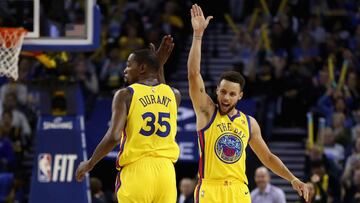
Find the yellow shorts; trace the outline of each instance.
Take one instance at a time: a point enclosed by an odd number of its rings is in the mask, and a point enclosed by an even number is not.
[[[174,165],[169,159],[163,158],[145,157],[131,164],[124,166],[118,173],[115,186],[117,197],[119,203],[175,203],[177,198],[176,179]]]
[[[251,198],[249,190],[245,183],[238,180],[215,180],[203,179],[199,180],[194,193],[195,203],[251,203]]]

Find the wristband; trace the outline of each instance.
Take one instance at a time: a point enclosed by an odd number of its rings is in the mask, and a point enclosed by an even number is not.
[[[197,40],[201,40],[202,38],[202,36],[193,36],[193,38]]]

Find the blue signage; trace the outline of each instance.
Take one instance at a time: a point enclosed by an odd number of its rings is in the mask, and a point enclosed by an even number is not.
[[[89,186],[89,179],[87,176],[85,181],[78,183],[75,179],[75,171],[80,162],[87,158],[86,149],[84,122],[83,116],[61,116],[57,117],[51,116],[41,116],[38,121],[36,137],[36,148],[35,161],[33,169],[29,202],[32,203],[80,203],[91,202]]]

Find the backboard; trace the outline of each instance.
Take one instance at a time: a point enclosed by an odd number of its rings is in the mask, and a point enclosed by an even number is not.
[[[100,29],[100,12],[95,0],[13,0],[0,0],[0,27],[23,27],[29,31],[24,40],[22,50],[29,51],[83,51],[96,49],[99,45]]]

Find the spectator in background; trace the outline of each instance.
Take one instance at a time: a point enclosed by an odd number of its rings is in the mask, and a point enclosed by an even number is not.
[[[320,198],[328,198],[328,202],[331,203],[337,203],[341,202],[340,200],[341,194],[340,183],[337,177],[333,176],[331,173],[327,173],[325,167],[324,163],[321,161],[314,161],[310,163],[311,171],[311,182],[315,183],[316,185],[315,189],[316,193],[316,195],[320,195],[321,194],[321,190],[325,191],[326,195],[327,196],[323,196]]]
[[[179,5],[181,1],[166,1],[163,7],[163,11],[161,11],[160,22],[161,29],[167,34],[171,34],[174,38],[174,43],[178,45],[184,44],[184,42],[187,38],[184,37],[187,28],[184,24],[184,20],[182,17],[179,9],[180,7]],[[175,46],[172,55],[167,63],[167,68],[164,69],[165,78],[170,78],[170,75],[177,71],[178,64],[182,48],[181,46]]]
[[[184,23],[182,19],[178,13],[178,6],[176,2],[177,1],[166,1],[164,8],[164,12],[162,16],[162,21],[163,31],[164,29],[166,33],[172,33],[173,36],[176,36],[176,33],[181,31],[180,30],[184,27]]]
[[[311,16],[308,24],[308,27],[311,35],[314,39],[316,43],[317,44],[324,43],[326,38],[326,32],[321,23],[322,23],[321,20],[320,16],[316,15],[312,15],[314,16]]]
[[[23,143],[27,143],[30,137],[31,133],[31,129],[28,120],[24,114],[20,111],[17,108],[17,98],[15,93],[10,92],[6,95],[5,96],[2,107],[4,108],[0,109],[0,118],[1,120],[3,110],[4,111],[8,111],[12,112],[12,127],[19,128],[20,130]]]
[[[0,121],[0,134],[4,137],[5,137],[11,141],[12,149],[13,152],[15,156],[14,162],[16,167],[20,167],[21,161],[22,161],[25,150],[25,149],[30,146],[26,146],[27,142],[26,144],[21,136],[21,132],[20,129],[12,126],[12,112],[5,109],[2,113],[2,118]]]
[[[346,125],[346,118],[344,113],[334,113],[332,116],[332,126],[333,132],[335,136],[335,141],[340,144],[341,144],[346,148],[351,142],[351,132],[349,128],[348,127],[346,127],[350,125]],[[348,121],[350,120],[349,118]]]
[[[193,179],[187,178],[182,178],[179,185],[180,194],[177,200],[177,203],[194,203],[194,193],[195,183]]]
[[[138,10],[138,3],[139,2],[135,1],[130,2],[132,3],[128,2],[130,4],[128,5],[133,4],[133,6],[127,6],[127,8],[125,8],[125,18],[123,19],[123,23],[121,26],[121,30],[120,37],[128,35],[128,26],[134,27],[139,37],[141,38],[145,37],[142,35],[146,32],[144,32],[144,27],[142,17],[139,13]]]
[[[342,168],[343,163],[345,154],[345,151],[343,146],[335,142],[336,136],[331,128],[327,127],[321,132],[321,140],[323,140],[324,152],[328,159],[332,160],[337,164],[338,168]]]
[[[256,169],[255,174],[255,181],[257,188],[252,191],[251,192],[251,197],[252,203],[286,203],[286,201],[285,194],[283,190],[271,184],[270,183],[270,175],[267,168],[263,167],[260,167]]]
[[[127,24],[126,27],[126,33],[125,35],[120,37],[119,42],[118,41],[120,48],[120,59],[122,60],[126,60],[128,55],[133,52],[133,51],[144,47],[144,39],[138,35],[138,31],[136,27],[130,24]]]
[[[7,134],[2,130],[2,126],[0,124],[0,172],[12,171],[10,170],[12,170],[14,166],[15,156],[13,148],[12,143]]]
[[[146,32],[146,44],[148,44],[153,43],[157,48],[160,45],[161,41],[161,35],[162,37],[164,35],[164,31],[162,29],[155,27],[153,27],[149,29]]]
[[[343,113],[347,116],[348,112],[347,106],[351,107],[353,102],[351,98],[348,94],[346,98],[341,90],[339,90],[335,89],[329,86],[328,86],[325,94],[318,99],[317,105],[317,109],[321,115],[325,117],[326,119],[326,124],[331,125],[334,112]],[[346,124],[346,126],[350,126],[351,122],[350,118],[345,118],[347,119]]]
[[[233,64],[239,64],[241,63],[245,65],[244,70],[240,70],[240,72],[244,74],[245,76],[249,76],[249,69],[251,68],[248,66],[252,64],[248,63],[252,60],[253,56],[254,43],[250,35],[245,29],[245,28],[241,27],[236,35],[231,42],[229,46],[230,51],[233,55]]]
[[[360,108],[353,110],[352,114],[353,116],[354,121],[354,125],[351,130],[351,140],[353,141],[358,137],[360,137]]]
[[[290,65],[289,69],[283,77],[282,80],[281,93],[282,91],[282,122],[284,126],[303,126],[305,123],[305,115],[306,109],[304,97],[304,92],[306,92],[305,87],[306,89],[305,79],[302,75],[300,70],[304,68],[298,63],[294,63]],[[298,115],[289,117],[288,114],[293,115]]]
[[[83,94],[84,98],[85,113],[86,117],[88,116],[91,111],[96,100],[96,97],[99,91],[99,87],[98,80],[94,64],[84,55],[86,54],[79,54],[76,58],[74,62],[74,69],[75,79],[79,84]]]
[[[94,177],[90,178],[90,185],[92,202],[95,203],[108,203],[108,202],[104,193],[102,190],[102,183],[98,178]]]
[[[108,55],[105,60],[101,68],[100,73],[100,86],[103,88],[101,89],[111,93],[116,90],[123,86],[124,81],[123,80],[123,73],[125,65],[124,61],[122,61],[119,53],[120,51],[118,46],[115,45],[111,46],[110,44]]]
[[[304,63],[310,63],[314,61],[318,55],[318,50],[315,42],[311,34],[306,31],[302,31],[304,32],[300,33],[298,41],[299,41],[298,46],[296,47],[292,50],[294,59],[295,62]]]
[[[293,43],[293,37],[291,33],[286,32],[286,31],[283,24],[281,22],[279,18],[274,18],[271,25],[271,32],[268,34],[270,34],[271,46],[272,50],[276,53],[283,52],[289,53],[291,50],[291,46]]]
[[[357,137],[355,141],[354,145],[352,149],[352,154],[347,158],[344,170],[342,177],[342,183],[346,186],[344,187],[349,187],[351,183],[351,178],[356,168],[360,167],[360,137]]]
[[[360,85],[359,78],[355,71],[352,71],[348,73],[347,82],[346,87],[345,85],[345,90],[349,91],[349,93],[352,99],[353,102],[354,100],[354,106],[360,106]]]
[[[346,188],[344,200],[343,202],[350,203],[357,203],[360,199],[360,170],[359,168],[354,171],[351,182],[351,186],[348,188]]]

